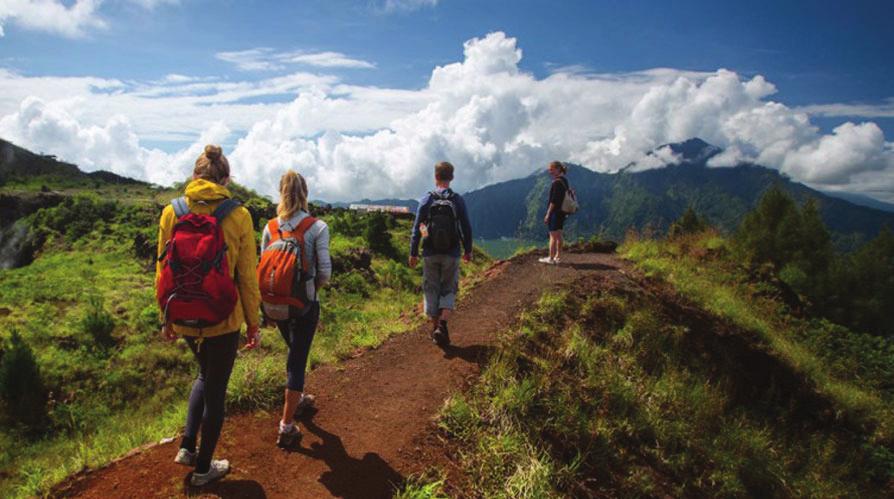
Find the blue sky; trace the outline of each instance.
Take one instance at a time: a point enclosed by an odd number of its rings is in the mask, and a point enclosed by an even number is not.
[[[273,154],[279,167],[303,167],[319,176],[329,198],[350,197],[351,187],[331,178],[356,178],[357,171],[338,162],[365,163],[364,172],[398,151],[414,163],[375,172],[393,184],[409,174],[413,188],[426,176],[414,173],[433,157],[452,153],[483,171],[467,184],[470,188],[522,174],[547,157],[562,155],[597,169],[616,170],[651,146],[703,129],[724,129],[713,141],[733,151],[728,161],[758,160],[813,185],[893,199],[894,67],[889,61],[894,42],[891,2],[720,2],[387,0],[286,2],[159,0],[1,1],[0,90],[10,90],[0,101],[0,132],[28,146],[63,154],[87,168],[115,169],[160,182],[178,174],[201,138],[223,142],[250,163],[263,151]],[[581,106],[595,123],[571,142],[527,124],[536,116],[559,123],[560,103],[550,103],[551,96],[571,85],[580,85]],[[716,101],[724,121],[707,125],[692,124],[706,99]],[[433,111],[474,117],[433,130],[425,117]],[[684,108],[695,114],[660,131],[650,124],[665,114]],[[433,86],[435,69],[455,67],[457,96],[447,82]],[[430,127],[423,137],[400,132],[400,121]],[[120,165],[127,154],[153,166],[153,171]],[[506,74],[505,87],[489,89],[478,80]],[[389,182],[373,182],[366,195],[387,194]],[[778,125],[778,133],[771,139],[755,130]],[[84,137],[107,146],[77,147]],[[266,178],[253,181],[262,190],[275,183]],[[638,108],[648,123],[628,119]],[[120,151],[110,143],[116,140],[133,143]],[[252,176],[273,172],[254,164]],[[860,153],[848,158],[840,150],[853,147]],[[499,32],[512,46],[487,37]],[[490,39],[470,51],[468,41]],[[692,88],[673,87],[682,77]],[[520,160],[532,162],[526,167],[507,166]],[[203,122],[201,110],[214,109]],[[114,165],[102,155],[120,158]]]

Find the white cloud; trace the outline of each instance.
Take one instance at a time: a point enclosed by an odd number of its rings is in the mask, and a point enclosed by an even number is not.
[[[198,148],[206,137],[229,136],[237,145],[228,152],[237,179],[268,194],[274,194],[279,175],[289,167],[308,175],[312,197],[336,201],[362,198],[416,196],[430,185],[434,162],[446,159],[458,166],[456,188],[463,191],[529,174],[554,159],[574,161],[600,171],[615,171],[635,161],[637,170],[676,161],[669,148],[646,154],[661,145],[697,136],[726,150],[711,166],[731,166],[741,161],[756,161],[819,188],[847,189],[894,201],[894,148],[875,123],[846,124],[827,135],[811,124],[808,114],[771,100],[777,88],[761,76],[745,78],[731,71],[691,72],[662,68],[630,73],[606,74],[555,73],[540,79],[518,68],[523,54],[514,39],[498,32],[464,43],[464,60],[434,68],[427,86],[416,91],[349,85],[332,76],[300,73],[254,81],[206,80],[188,75],[167,76],[163,82],[143,83],[94,78],[36,78],[0,71],[0,136],[27,141],[25,145],[95,168],[100,167],[162,182],[186,176],[194,149],[169,154],[144,148],[137,139],[177,139]],[[289,102],[250,103],[254,100],[291,94]],[[24,102],[31,94],[40,97],[44,103]],[[120,150],[111,144],[112,137],[124,144]]]
[[[39,31],[70,38],[77,38],[85,36],[89,31],[108,28],[108,21],[103,18],[99,11],[106,0],[79,0],[65,2],[57,0],[1,0],[0,5],[0,37],[5,36],[4,25],[12,23],[26,30]],[[161,4],[177,3],[177,0],[125,0],[128,2],[150,10]]]
[[[375,65],[369,62],[348,57],[341,53],[328,51],[327,52],[309,53],[296,53],[285,57],[284,60],[289,63],[310,65],[312,66],[328,68],[366,68],[368,69],[375,68]]]
[[[211,123],[194,144],[175,154],[169,154],[157,149],[143,148],[128,119],[122,115],[116,115],[101,125],[84,126],[71,116],[64,108],[47,103],[35,97],[30,97],[23,100],[18,111],[0,119],[0,132],[6,138],[18,144],[38,150],[49,151],[63,159],[77,164],[86,171],[104,170],[161,184],[167,184],[187,177],[191,163],[200,153],[204,144],[224,142],[230,131],[221,123]]]
[[[283,69],[285,67],[272,60],[273,49],[269,48],[264,47],[239,51],[225,52],[220,52],[215,55],[217,59],[234,64],[239,70],[246,71],[267,71]]]
[[[108,25],[99,15],[98,10],[103,0],[77,0],[71,5],[65,5],[61,1],[45,0],[4,0],[0,5],[0,34],[3,34],[3,26],[11,22],[24,29],[46,32],[66,37],[73,38],[83,36],[87,30],[104,28]]]
[[[796,109],[799,111],[812,115],[816,115],[830,117],[849,117],[872,118],[894,118],[894,98],[890,98],[881,104],[851,103],[842,103],[822,104],[803,106]]]
[[[277,52],[267,46],[239,51],[217,53],[216,57],[220,60],[234,64],[241,71],[273,71],[285,69],[289,64],[328,68],[348,68],[371,69],[376,67],[373,63],[349,57],[342,53],[333,51],[315,52],[294,51],[290,52]]]
[[[382,10],[387,13],[403,11],[404,12],[413,11],[428,7],[434,7],[438,5],[439,0],[385,0],[382,6]]]

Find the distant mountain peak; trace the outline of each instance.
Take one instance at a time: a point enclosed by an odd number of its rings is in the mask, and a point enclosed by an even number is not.
[[[665,144],[659,147],[658,149],[669,147],[673,153],[679,156],[686,163],[701,164],[705,163],[712,157],[722,152],[722,149],[707,142],[697,137],[695,137],[682,142]]]

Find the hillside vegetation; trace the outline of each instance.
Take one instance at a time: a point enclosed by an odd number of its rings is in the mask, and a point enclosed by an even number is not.
[[[723,237],[691,211],[673,226],[674,237],[655,239],[631,234],[619,251],[638,270],[617,281],[586,279],[567,289],[546,291],[536,308],[521,317],[518,326],[502,333],[503,344],[472,389],[455,395],[445,403],[438,421],[453,457],[448,469],[436,469],[404,490],[404,497],[432,497],[446,493],[488,497],[845,497],[890,497],[894,492],[894,348],[888,328],[894,311],[867,304],[867,297],[886,296],[894,279],[894,249],[886,232],[851,256],[835,253],[811,203],[801,207],[779,191],[768,193],[733,238]],[[845,294],[835,291],[840,284],[815,290],[815,282],[835,282],[842,274],[854,285]],[[851,316],[838,316],[829,305],[862,310]],[[786,229],[772,225],[781,209]]]
[[[47,189],[60,197],[49,206],[40,208],[20,220],[37,244],[34,263],[0,273],[0,497],[28,496],[47,492],[52,485],[83,468],[98,466],[143,444],[176,434],[183,423],[187,391],[194,373],[194,361],[184,343],[168,344],[158,338],[158,315],[154,292],[154,262],[158,218],[164,206],[179,190],[128,183],[52,184],[52,176],[38,180],[10,182],[0,190],[3,195],[19,198]],[[317,211],[331,227],[334,276],[330,287],[322,292],[323,314],[310,359],[311,367],[353,355],[359,349],[374,347],[391,335],[411,329],[418,322],[420,272],[406,268],[410,221],[383,215],[362,215],[345,210]],[[285,346],[274,329],[264,331],[260,349],[240,354],[228,390],[228,407],[236,412],[279,405],[284,381]],[[275,212],[271,202],[242,187],[232,186],[232,192],[252,213],[258,231]],[[488,262],[481,253],[475,264],[462,269],[473,276]]]

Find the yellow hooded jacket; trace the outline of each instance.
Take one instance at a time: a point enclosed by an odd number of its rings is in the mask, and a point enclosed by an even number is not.
[[[257,260],[256,237],[251,216],[246,208],[238,207],[223,220],[221,227],[227,247],[227,258],[231,277],[235,279],[239,298],[234,310],[226,321],[211,327],[199,329],[176,325],[172,327],[179,335],[210,337],[241,330],[243,322],[251,326],[259,325],[260,295],[256,272]],[[190,212],[210,215],[221,201],[231,197],[229,190],[219,184],[200,179],[191,181],[186,188],[185,193]],[[167,241],[171,239],[172,231],[177,219],[173,207],[169,204],[161,214],[158,241],[158,255],[163,252]],[[156,288],[162,269],[162,263],[158,261],[156,269]]]

